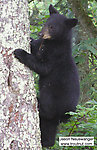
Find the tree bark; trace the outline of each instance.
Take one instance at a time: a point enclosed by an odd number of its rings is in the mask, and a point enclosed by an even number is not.
[[[32,74],[32,72],[17,60],[14,58],[13,51],[17,48],[21,48],[27,50],[29,50],[29,27],[28,12],[27,1],[23,0],[14,0],[16,1],[9,0],[5,0],[0,2],[0,11],[1,15],[0,16],[0,149],[4,150],[8,149],[17,150],[21,149],[26,150],[41,150],[40,134],[39,123],[39,115],[37,107],[36,95],[34,87],[34,80]]]
[[[86,33],[87,33],[88,37],[92,38],[96,38],[97,34],[97,30],[92,21],[90,17],[88,15],[86,10],[85,12],[85,10],[81,4],[81,1],[79,0],[67,0],[71,7],[74,13],[77,17],[81,25]]]

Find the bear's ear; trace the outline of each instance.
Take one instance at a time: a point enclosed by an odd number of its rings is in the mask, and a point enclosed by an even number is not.
[[[49,9],[50,16],[51,15],[55,13],[59,13],[58,14],[60,13],[53,7],[54,6],[50,4]]]
[[[72,28],[76,26],[78,22],[78,20],[74,18],[75,19],[69,19],[65,20],[65,24],[70,28]]]

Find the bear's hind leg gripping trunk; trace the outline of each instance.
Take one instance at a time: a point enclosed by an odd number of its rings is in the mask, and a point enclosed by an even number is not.
[[[53,120],[55,119],[49,120],[42,118],[40,118],[40,122],[41,136],[41,142],[43,147],[50,147],[54,145],[55,143],[55,139],[57,127],[59,123],[58,124],[59,121],[57,119]]]

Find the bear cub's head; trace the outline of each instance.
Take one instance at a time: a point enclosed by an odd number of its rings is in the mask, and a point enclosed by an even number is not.
[[[59,13],[51,4],[49,7],[49,9],[50,17],[49,17],[42,30],[39,34],[39,35],[42,39],[49,40],[60,40],[64,39],[63,40],[67,38],[71,36],[69,36],[72,28],[77,25],[78,20],[74,18],[75,19],[69,19],[66,17],[60,14]]]

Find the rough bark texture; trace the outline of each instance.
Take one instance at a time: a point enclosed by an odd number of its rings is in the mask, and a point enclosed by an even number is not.
[[[23,0],[3,0],[1,1],[0,2],[0,149],[5,150],[10,150],[8,149],[17,150],[41,150],[40,134],[39,123],[39,118],[37,106],[36,96],[34,86],[34,80],[31,71],[22,64],[17,60],[15,59],[13,54],[11,53],[17,48],[21,48],[27,50],[29,46],[29,24],[27,6],[27,1]]]
[[[97,35],[97,30],[93,23],[92,22],[91,18],[90,18],[85,10],[81,4],[81,1],[79,0],[67,0],[69,3],[74,13],[78,18],[80,22],[80,23],[84,30],[90,38],[95,38]]]

